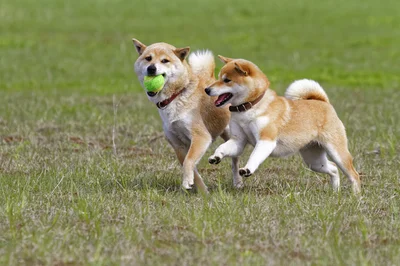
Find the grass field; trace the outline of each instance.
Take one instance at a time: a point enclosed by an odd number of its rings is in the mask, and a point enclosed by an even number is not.
[[[400,1],[349,0],[327,1],[269,1],[239,2],[203,0],[192,3],[185,1],[70,0],[1,0],[0,5],[0,265],[400,265],[400,255],[400,27]],[[347,129],[350,147],[357,168],[362,174],[363,193],[360,199],[353,196],[348,181],[342,177],[342,191],[338,195],[332,192],[327,177],[306,170],[298,156],[282,159],[268,159],[240,192],[233,188],[228,160],[215,167],[207,164],[206,159],[222,141],[215,143],[200,163],[199,169],[211,191],[209,196],[181,192],[181,171],[173,152],[163,137],[160,119],[156,109],[146,98],[133,71],[133,63],[137,56],[131,41],[132,36],[146,43],[165,41],[179,47],[190,45],[192,50],[208,48],[216,54],[249,59],[258,64],[271,80],[271,87],[281,94],[294,79],[311,78],[321,82]],[[112,127],[116,129],[117,156],[112,153]],[[242,166],[249,154],[249,148],[242,159]]]

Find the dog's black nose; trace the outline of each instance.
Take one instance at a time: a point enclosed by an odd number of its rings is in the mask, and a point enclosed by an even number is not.
[[[156,92],[152,92],[148,91],[147,94],[148,96],[153,97],[158,93]]]
[[[154,64],[151,64],[147,69],[147,71],[149,75],[153,75],[156,74],[157,69]]]
[[[211,89],[210,88],[206,88],[205,91],[207,95],[210,95]]]

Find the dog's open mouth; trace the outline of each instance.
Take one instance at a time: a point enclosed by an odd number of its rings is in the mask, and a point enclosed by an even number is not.
[[[215,106],[218,107],[222,106],[223,105],[233,97],[233,94],[231,93],[225,93],[220,95],[219,95],[216,101],[215,102]]]

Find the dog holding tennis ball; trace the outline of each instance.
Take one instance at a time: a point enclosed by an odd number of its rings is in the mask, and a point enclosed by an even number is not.
[[[145,76],[143,82],[143,84],[145,88],[148,92],[152,92],[155,94],[160,91],[163,87],[165,82],[164,76],[162,75],[158,75],[156,76]]]
[[[157,108],[163,124],[163,128],[166,138],[173,148],[182,167],[183,172],[182,185],[183,189],[191,189],[194,184],[200,192],[207,192],[207,187],[204,183],[196,167],[198,163],[210,145],[219,135],[225,140],[229,139],[228,123],[230,118],[228,107],[220,108],[216,107],[214,103],[217,97],[208,97],[204,91],[207,86],[215,81],[215,63],[213,54],[209,51],[197,51],[189,55],[190,47],[178,48],[166,43],[155,43],[147,46],[138,40],[133,38],[134,45],[139,56],[134,65],[135,71],[142,86],[146,91],[148,98]],[[238,172],[238,158],[232,157],[232,166],[234,186],[239,187],[243,185],[241,177]]]

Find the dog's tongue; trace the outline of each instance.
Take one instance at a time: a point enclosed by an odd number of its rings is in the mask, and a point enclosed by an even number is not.
[[[226,93],[219,95],[216,101],[215,100],[215,105],[218,105],[222,103],[225,99],[229,97],[230,93]]]

